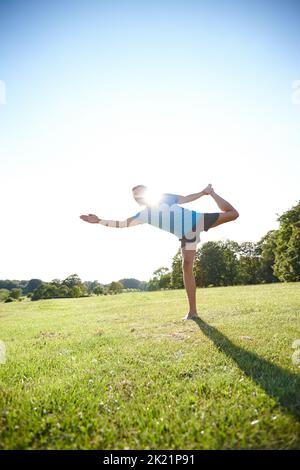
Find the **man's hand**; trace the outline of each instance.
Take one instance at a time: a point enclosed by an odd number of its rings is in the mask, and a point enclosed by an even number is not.
[[[211,184],[209,184],[206,188],[205,187],[203,191],[202,189],[202,193],[205,195],[207,195],[211,194],[212,191],[213,193],[213,189]]]
[[[89,214],[87,215],[81,215],[80,218],[85,221],[91,223],[100,223],[101,221],[101,219],[97,218],[99,217],[93,214]]]

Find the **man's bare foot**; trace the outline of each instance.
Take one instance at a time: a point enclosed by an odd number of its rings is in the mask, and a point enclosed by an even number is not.
[[[188,320],[198,318],[200,317],[198,315],[197,312],[194,313],[188,312],[186,316],[182,319],[184,320]]]
[[[212,194],[211,193],[213,190],[212,186],[210,183],[207,187],[202,190],[202,194],[203,193],[206,195]]]

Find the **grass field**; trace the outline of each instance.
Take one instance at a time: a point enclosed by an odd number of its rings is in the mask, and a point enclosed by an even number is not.
[[[289,284],[198,289],[199,310],[203,321],[197,322],[180,320],[186,312],[185,291],[146,292],[88,298],[47,300],[35,302],[26,301],[0,305],[0,339],[6,343],[8,361],[0,366],[0,449],[300,449],[300,369],[291,361],[293,340],[300,339],[300,283]]]

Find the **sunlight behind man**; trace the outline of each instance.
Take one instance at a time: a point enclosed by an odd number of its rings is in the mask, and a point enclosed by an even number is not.
[[[158,204],[162,197],[162,193],[152,188],[147,188],[145,191],[144,196],[143,196],[147,204],[148,205],[153,206]]]

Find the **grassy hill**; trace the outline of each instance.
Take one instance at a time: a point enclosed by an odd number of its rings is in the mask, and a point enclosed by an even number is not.
[[[149,292],[87,298],[18,302],[0,305],[0,339],[6,343],[8,361],[0,366],[0,449],[207,449],[300,448],[300,370],[291,360],[293,340],[300,339],[300,283],[198,289],[198,303],[202,321],[181,321],[186,311],[185,291]]]

